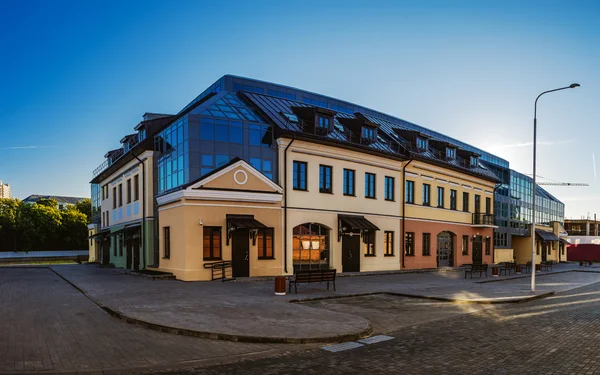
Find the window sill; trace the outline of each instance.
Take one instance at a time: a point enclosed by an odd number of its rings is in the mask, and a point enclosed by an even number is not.
[[[308,189],[294,188],[292,189],[295,191],[308,191]]]
[[[384,254],[384,257],[393,257],[396,255],[394,254]]]
[[[374,254],[364,254],[365,257],[376,257],[376,255]]]
[[[320,189],[319,193],[325,194],[329,194],[333,195],[333,192],[331,191],[321,191]]]
[[[386,197],[385,201],[391,202],[395,202],[395,200],[393,199],[387,199]]]
[[[422,254],[422,256],[431,256],[431,254]]]
[[[373,199],[374,200],[378,198],[375,197],[365,196],[366,199]]]
[[[405,256],[413,257],[416,255],[412,254],[405,254]]]
[[[356,197],[356,195],[354,194],[343,194],[344,196],[351,197]]]
[[[222,261],[222,258],[203,258],[204,261]]]
[[[170,257],[163,257],[160,259],[170,259]]]
[[[275,258],[273,257],[258,257],[258,260],[275,260]]]

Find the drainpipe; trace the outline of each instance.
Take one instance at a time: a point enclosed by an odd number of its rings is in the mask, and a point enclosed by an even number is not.
[[[287,275],[288,270],[287,265],[287,224],[287,168],[288,165],[287,160],[287,150],[292,144],[295,140],[295,134],[290,142],[289,142],[284,151],[284,236],[283,234],[284,242],[284,271]]]
[[[143,269],[147,268],[146,267],[146,248],[145,244],[146,240],[145,235],[145,221],[146,213],[145,196],[146,192],[145,185],[145,166],[142,160],[136,155],[132,151],[132,155],[140,162],[142,169],[142,227],[141,225],[142,233],[142,247]]]
[[[412,164],[413,159],[411,159],[403,166],[402,171],[402,190],[405,196],[401,197],[402,201],[402,235],[400,239],[402,245],[401,248],[401,268],[405,268],[405,233],[406,235],[405,228],[405,215],[406,197],[405,174],[406,168],[411,162]]]
[[[496,191],[501,185],[502,187],[502,183],[500,183],[496,185],[493,191],[493,204],[492,209],[494,213],[494,224],[496,224],[495,221],[495,203]],[[495,245],[492,252],[492,264],[495,264]],[[496,245],[495,244],[495,235],[496,229],[493,230],[492,244]],[[514,257],[514,252],[513,255]]]

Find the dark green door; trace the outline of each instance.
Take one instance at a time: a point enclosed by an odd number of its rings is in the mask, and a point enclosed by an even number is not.
[[[342,264],[343,272],[360,272],[360,247],[361,239],[359,234],[351,236],[345,235],[342,239]]]
[[[233,277],[249,277],[249,232],[246,228],[245,230],[237,230],[232,233],[232,271]]]
[[[473,264],[481,264],[482,262],[482,238],[481,236],[477,236],[473,241],[472,250],[472,256]]]

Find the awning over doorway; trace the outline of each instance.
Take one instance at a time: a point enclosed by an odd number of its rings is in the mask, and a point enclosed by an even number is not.
[[[91,239],[99,237],[105,235],[109,234],[110,231],[107,229],[105,229],[93,235],[89,236],[88,235],[88,239]]]
[[[130,229],[134,229],[140,227],[141,227],[141,222],[137,222],[137,223],[126,224],[124,228],[125,230]]]
[[[571,243],[566,240],[562,238],[559,238],[559,241],[564,244],[567,245],[571,245],[569,244]]]
[[[229,230],[246,229],[259,229],[266,228],[268,227],[255,219],[253,215],[230,215],[226,215],[226,217]]]
[[[338,217],[341,222],[341,226],[348,228],[344,231],[347,232],[357,230],[363,231],[378,230],[380,229],[371,222],[362,216],[346,215],[341,215],[341,213]]]
[[[536,229],[536,237],[540,238],[544,241],[558,241],[561,239],[551,232],[545,231],[540,229]]]

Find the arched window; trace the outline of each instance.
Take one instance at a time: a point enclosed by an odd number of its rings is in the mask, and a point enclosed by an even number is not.
[[[330,229],[322,224],[312,223],[306,223],[296,226],[293,230],[293,260],[294,270],[303,269],[325,269],[329,268],[330,248]]]

